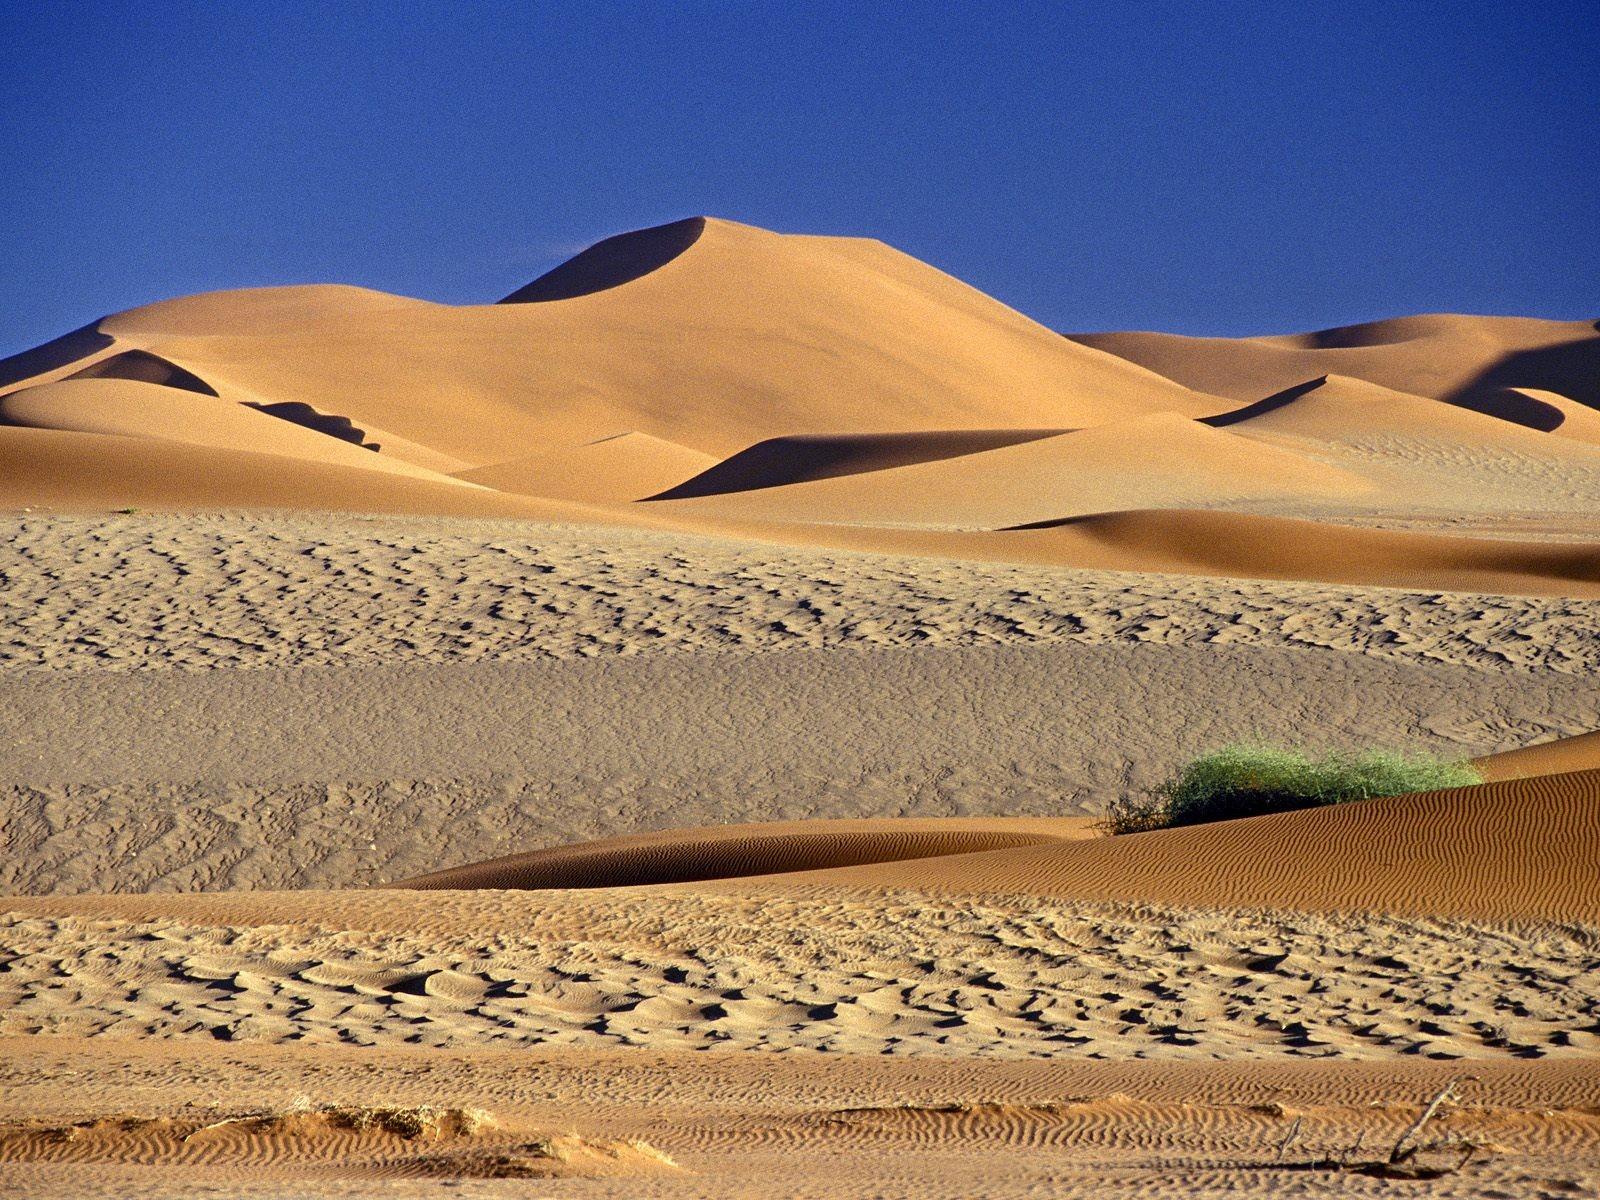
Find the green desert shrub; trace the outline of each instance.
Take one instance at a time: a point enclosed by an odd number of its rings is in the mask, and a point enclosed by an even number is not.
[[[1247,817],[1379,797],[1481,784],[1483,778],[1468,764],[1423,756],[1380,751],[1312,757],[1298,751],[1238,744],[1196,758],[1175,777],[1148,795],[1117,801],[1108,807],[1102,826],[1109,833],[1122,834]]]

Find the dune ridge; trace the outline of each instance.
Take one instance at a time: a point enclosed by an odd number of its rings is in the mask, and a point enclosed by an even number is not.
[[[495,304],[447,305],[332,284],[205,293],[126,310],[0,364],[0,420],[45,431],[147,438],[150,462],[135,462],[124,444],[6,436],[4,503],[17,507],[299,510],[572,520],[599,529],[639,528],[963,559],[1550,594],[1594,584],[1582,560],[1600,534],[1600,416],[1587,406],[1600,340],[1587,324],[1428,316],[1290,337],[1224,342],[1131,334],[1065,339],[959,281],[871,239],[784,235],[716,218],[698,217],[609,237]],[[1377,537],[1377,530],[1476,539],[1428,544]],[[280,477],[237,455],[268,454],[295,461]],[[407,475],[436,489],[398,488],[374,474]],[[172,445],[213,447],[214,464]],[[276,431],[236,410],[279,418]]]
[[[780,877],[784,886],[909,887],[940,893],[1044,894],[1081,900],[1403,913],[1498,919],[1595,922],[1600,916],[1600,894],[1594,886],[1596,864],[1600,864],[1600,768],[1506,779],[1467,788],[1374,800],[1207,825],[1049,846],[994,851],[874,868],[848,868]]]
[[[401,881],[394,887],[428,889],[514,888],[523,889],[627,887],[834,868],[959,854],[1090,836],[1092,822],[1085,818],[1050,818],[924,819],[904,818],[889,820],[834,820],[725,826],[647,834],[518,854]]]
[[[1493,405],[1494,396],[1503,388],[1532,388],[1553,392],[1591,408],[1600,407],[1600,388],[1592,367],[1600,348],[1600,322],[1428,313],[1300,334],[1227,339],[1144,332],[1072,334],[1070,340],[1107,351],[1206,393],[1251,401],[1313,378],[1333,374],[1355,377],[1399,391],[1468,406]]]

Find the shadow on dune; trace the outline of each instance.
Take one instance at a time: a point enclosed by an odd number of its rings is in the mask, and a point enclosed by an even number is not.
[[[71,379],[105,378],[130,380],[175,388],[217,398],[220,394],[202,379],[175,363],[144,350],[134,349],[101,360],[67,377]]]
[[[1485,411],[1481,406],[1498,402],[1497,392],[1505,388],[1527,388],[1549,391],[1592,408],[1600,409],[1600,336],[1583,340],[1507,354],[1470,381],[1443,398],[1454,404]],[[1593,326],[1600,332],[1600,321]]]
[[[1472,394],[1452,402],[1458,406],[1542,432],[1551,432],[1559,428],[1566,420],[1566,414],[1553,405],[1510,389],[1506,389],[1488,394]]]
[[[114,339],[98,330],[98,321],[39,346],[0,361],[0,389],[63,367],[113,345]]]
[[[365,442],[366,431],[354,425],[350,419],[341,415],[321,413],[310,405],[300,402],[288,402],[268,403],[246,402],[246,406],[280,419],[375,452],[380,450],[380,444]]]
[[[772,488],[791,484],[864,473],[964,456],[1037,440],[1068,432],[1062,429],[993,429],[928,431],[882,434],[799,435],[774,438],[759,442],[669,490],[644,498],[649,501],[682,499]]]
[[[1198,423],[1218,428],[1224,427],[1260,416],[1286,406],[1322,386],[1327,380],[1327,376],[1321,376],[1288,388],[1242,408],[1211,416],[1198,418]]]
[[[1060,838],[998,831],[884,831],[874,832],[800,832],[716,837],[688,836],[667,841],[584,844],[522,854],[446,870],[389,885],[396,888],[534,890],[658,885],[758,876],[921,859],[1053,843]]]
[[[600,242],[501,300],[502,304],[543,302],[575,298],[616,287],[655,271],[687,251],[701,237],[706,224],[705,217],[695,217],[665,225],[618,235]]]

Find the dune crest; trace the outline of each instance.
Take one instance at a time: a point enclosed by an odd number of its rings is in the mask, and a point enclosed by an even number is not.
[[[768,878],[784,887],[902,887],[941,893],[1030,894],[1082,900],[1168,903],[1216,908],[1249,907],[1342,911],[1365,910],[1445,916],[1593,922],[1600,914],[1600,894],[1594,886],[1593,865],[1600,860],[1600,768],[1564,774],[1509,778],[1468,788],[1373,800],[1171,830]]]
[[[1600,406],[1600,333],[1597,321],[1554,321],[1529,318],[1426,314],[1300,334],[1225,339],[1146,332],[1072,334],[1073,341],[1108,351],[1201,391],[1247,401],[1291,387],[1298,381],[1329,374],[1349,375],[1399,391],[1474,407],[1492,402],[1494,394],[1507,387],[1550,390],[1592,408]]]
[[[663,267],[689,250],[705,231],[706,217],[692,218],[607,238],[502,299],[501,304],[532,303],[571,299],[617,287]]]

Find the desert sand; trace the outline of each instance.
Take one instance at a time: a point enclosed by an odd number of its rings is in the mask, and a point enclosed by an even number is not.
[[[1062,336],[889,246],[695,218],[606,240],[497,303],[451,306],[331,284],[206,294],[121,312],[0,363],[0,706],[0,1190],[15,1196],[359,1195],[810,1196],[1572,1196],[1600,1187],[1600,340],[1592,323],[1423,315],[1316,333],[1226,340],[1139,333]],[[1483,784],[1130,836],[1108,837],[1098,818],[1211,748],[1244,740],[1347,753],[1377,747],[1474,762]]]

